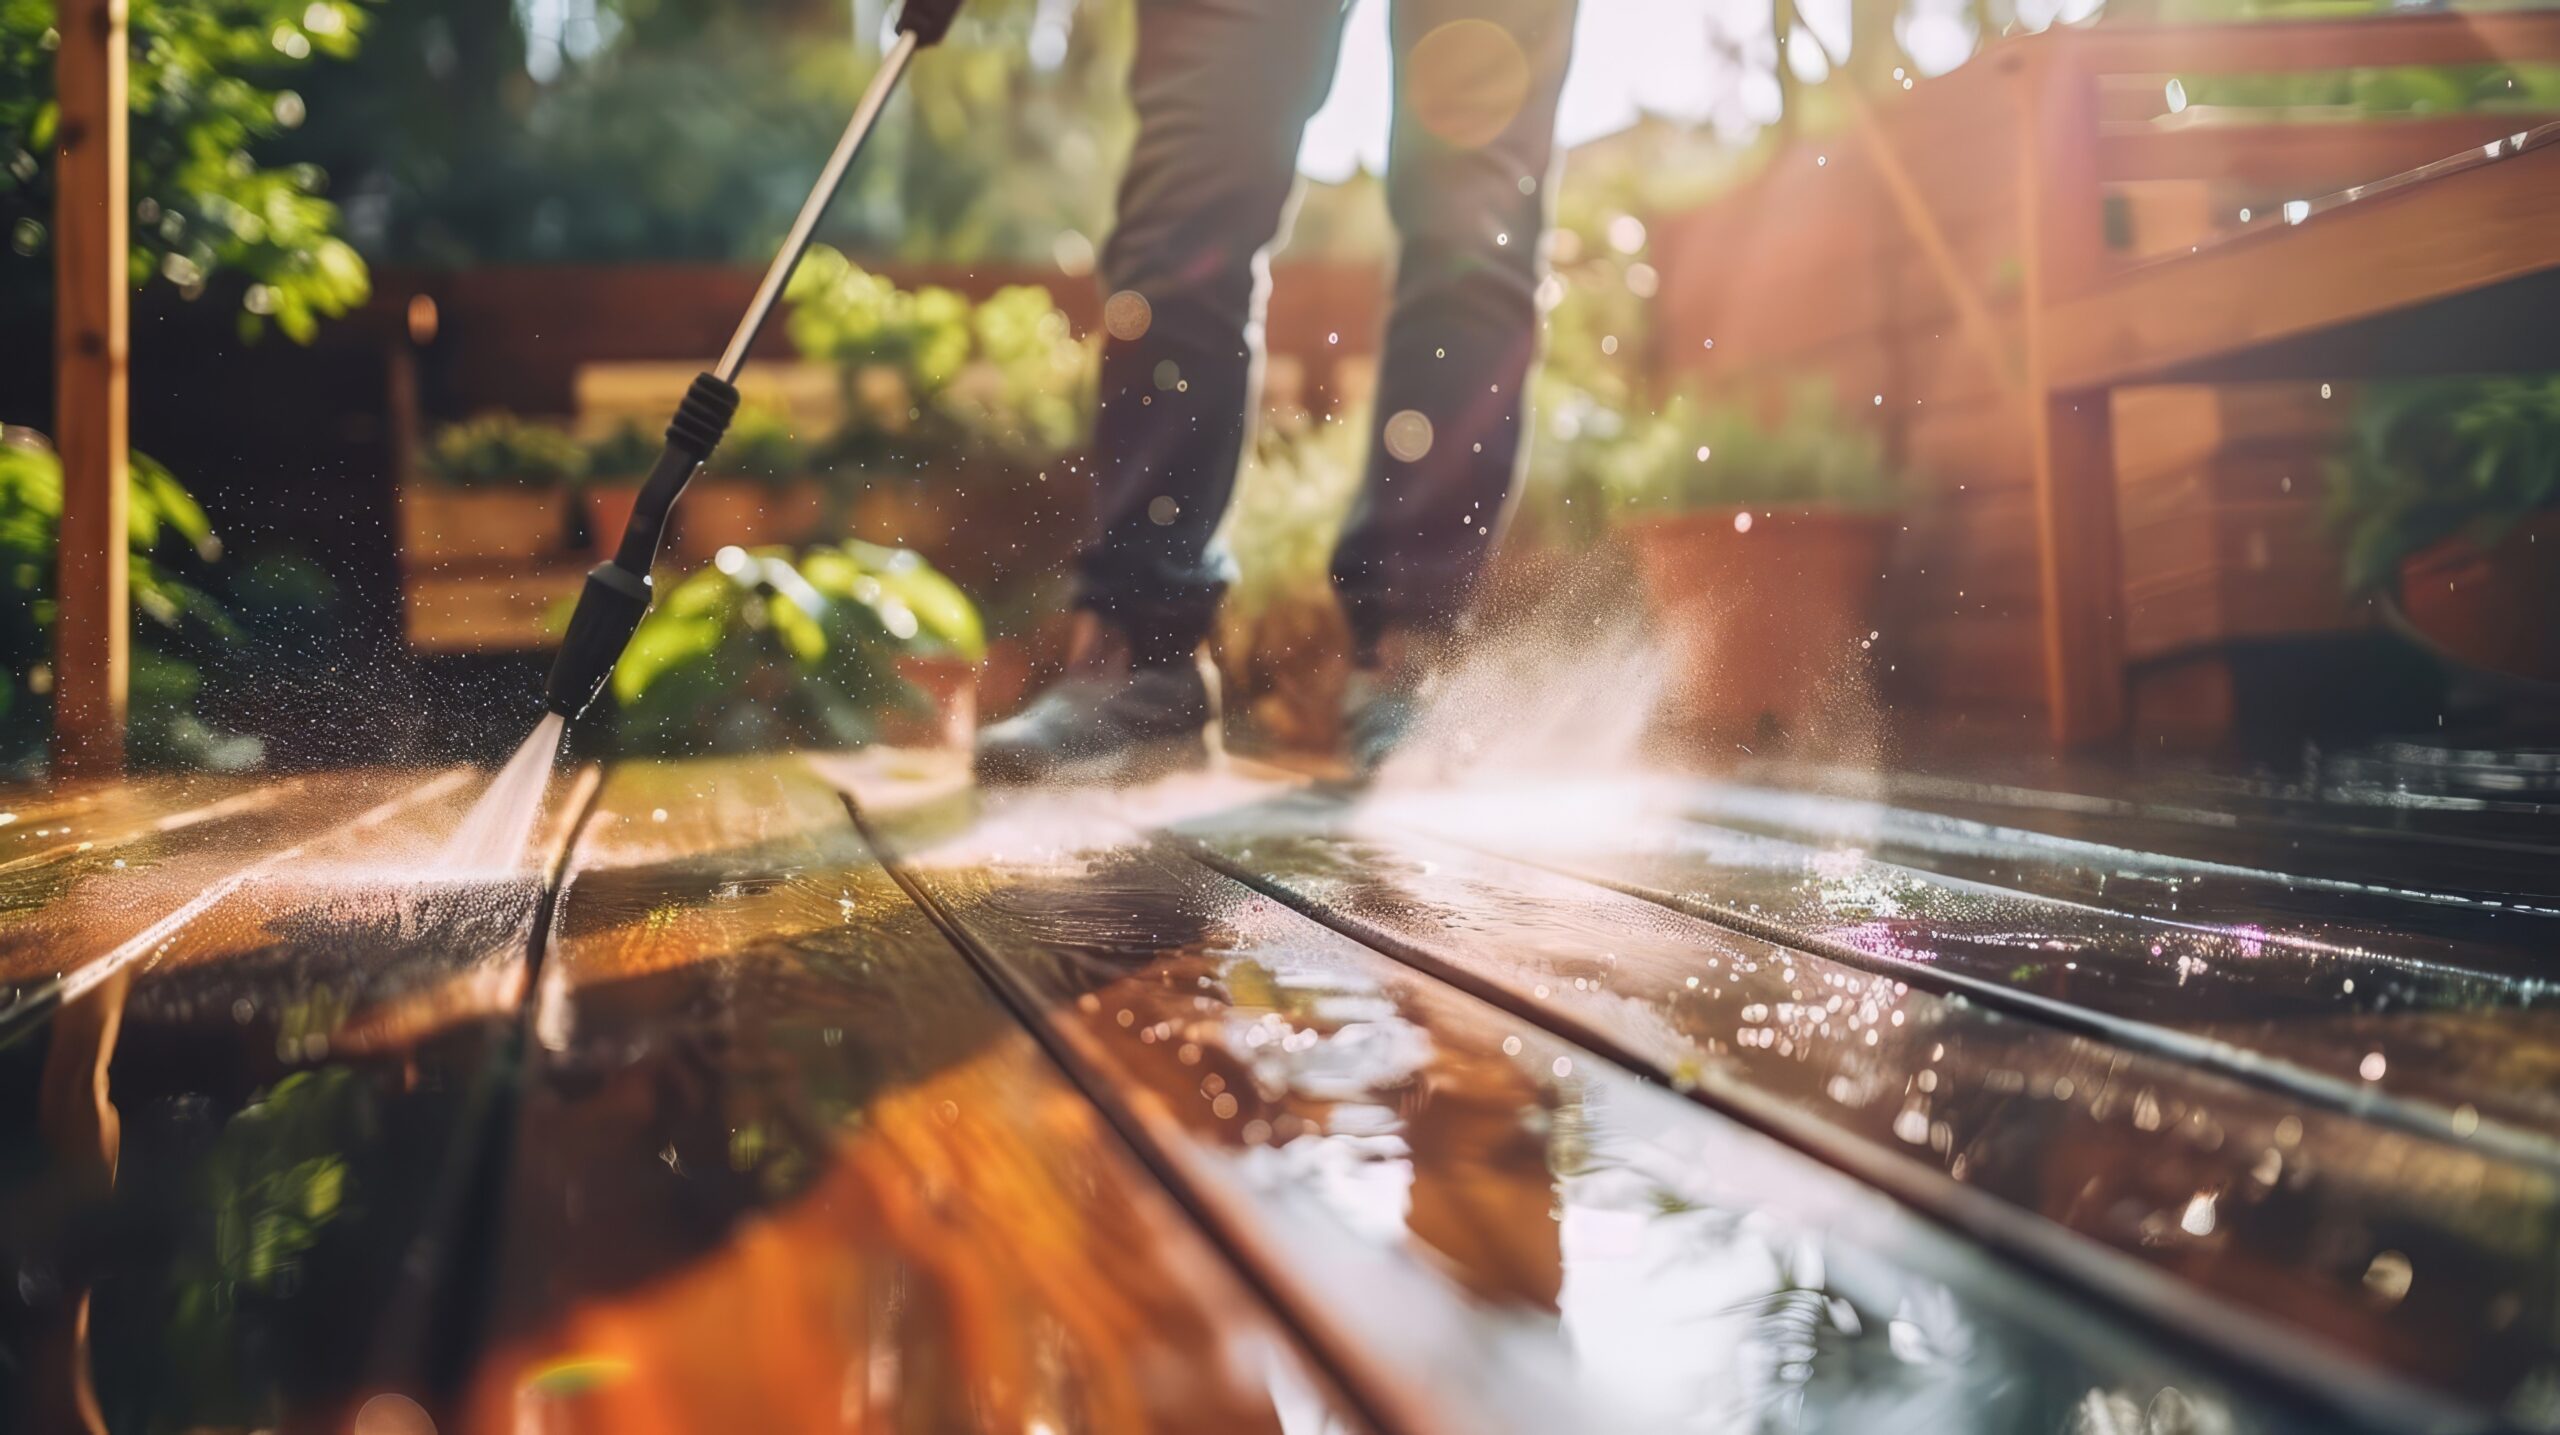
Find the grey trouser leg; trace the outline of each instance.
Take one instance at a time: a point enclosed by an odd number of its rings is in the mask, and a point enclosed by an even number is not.
[[[1519,473],[1527,380],[1539,339],[1535,298],[1550,200],[1556,110],[1570,52],[1575,0],[1397,0],[1392,22],[1399,94],[1392,134],[1387,194],[1402,246],[1382,355],[1370,461],[1362,493],[1333,560],[1333,579],[1355,637],[1366,645],[1390,627],[1446,628],[1464,608]]]
[[[1321,104],[1337,58],[1343,15],[1339,0],[1139,0],[1139,37],[1130,83],[1140,127],[1101,269],[1108,300],[1095,450],[1101,535],[1080,559],[1081,602],[1127,629],[1142,657],[1171,658],[1206,635],[1231,567],[1211,541],[1230,497],[1253,404],[1259,354],[1249,338],[1267,282],[1262,255],[1280,227],[1295,181],[1295,157],[1306,121]],[[1334,573],[1357,634],[1395,623],[1446,624],[1465,598],[1517,469],[1521,390],[1536,340],[1535,289],[1555,107],[1569,45],[1573,0],[1398,0],[1393,19],[1400,89],[1389,188],[1404,247],[1386,342],[1378,421],[1411,410],[1432,426],[1429,451],[1415,452],[1411,418],[1375,457]]]
[[[1305,123],[1321,105],[1335,67],[1342,24],[1341,0],[1138,0],[1138,37],[1130,84],[1140,126],[1119,198],[1118,219],[1102,255],[1106,329],[1095,445],[1100,537],[1080,558],[1081,602],[1127,629],[1141,658],[1163,660],[1188,651],[1207,633],[1232,565],[1211,543],[1231,495],[1258,381],[1258,347],[1247,338],[1268,289],[1264,252],[1279,229],[1295,184],[1295,160]]]

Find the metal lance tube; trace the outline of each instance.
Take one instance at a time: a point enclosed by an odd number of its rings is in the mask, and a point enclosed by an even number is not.
[[[644,482],[614,557],[590,571],[546,684],[545,707],[574,720],[593,703],[653,599],[651,571],[675,503],[726,433],[740,401],[734,382],[749,350],[797,268],[817,229],[916,50],[941,39],[956,13],[959,0],[908,0],[899,13],[900,33],[886,54],[714,370],[697,376],[667,430],[665,447]]]

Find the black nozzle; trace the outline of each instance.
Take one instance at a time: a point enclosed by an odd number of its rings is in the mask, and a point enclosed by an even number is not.
[[[649,606],[652,592],[649,577],[628,571],[615,562],[605,562],[590,571],[547,680],[545,708],[573,720],[581,716],[599,694]]]
[[[709,373],[697,375],[666,432],[666,446],[642,486],[614,559],[590,571],[546,685],[545,708],[575,720],[595,700],[646,612],[653,594],[649,575],[674,506],[690,479],[722,439],[740,401],[734,386]]]
[[[953,22],[960,7],[960,0],[905,0],[900,9],[897,25],[899,30],[915,35],[920,46],[931,46],[942,40]]]

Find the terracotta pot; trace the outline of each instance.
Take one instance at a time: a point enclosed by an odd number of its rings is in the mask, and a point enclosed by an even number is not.
[[[974,664],[956,656],[902,656],[894,663],[898,675],[924,695],[931,705],[930,714],[889,713],[881,721],[881,742],[900,747],[966,749],[976,728],[978,669]]]
[[[678,555],[689,562],[706,561],[724,545],[745,548],[773,545],[800,545],[819,538],[824,516],[823,494],[815,483],[803,481],[785,487],[744,479],[696,479],[687,489],[675,512],[672,540]]]
[[[977,698],[979,709],[991,720],[1010,715],[1027,701],[1031,693],[1037,665],[1032,643],[1017,638],[999,638],[989,641],[986,658],[979,671]]]
[[[419,481],[401,486],[399,504],[404,556],[413,563],[440,563],[457,560],[534,558],[562,551],[566,545],[568,499],[558,490],[523,488],[459,488]]]
[[[1769,740],[1802,728],[1817,711],[1851,693],[1867,652],[1878,585],[1887,560],[1891,523],[1879,515],[1811,508],[1717,509],[1636,521],[1624,529],[1642,573],[1650,606],[1675,666],[1666,706],[1672,720],[1696,736],[1723,741]]]
[[[2546,511],[2523,521],[2495,546],[2484,550],[2461,538],[2440,543],[2404,561],[2401,571],[2401,604],[2411,623],[2436,645],[2472,666],[2547,681],[2560,681],[2560,559],[2560,511]]]
[[[592,549],[600,556],[610,556],[618,547],[635,507],[640,485],[633,484],[592,484],[580,490],[580,499],[584,507]]]

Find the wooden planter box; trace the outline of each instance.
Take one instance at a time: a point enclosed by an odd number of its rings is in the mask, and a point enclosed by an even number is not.
[[[569,496],[557,489],[515,488],[459,488],[424,480],[404,483],[398,492],[403,553],[411,565],[490,560],[522,560],[558,554],[566,547]]]
[[[1626,527],[1656,622],[1668,642],[1673,668],[1666,709],[1674,722],[1693,736],[1723,742],[1767,741],[1802,730],[1820,709],[1860,695],[1879,581],[1887,563],[1891,521],[1881,515],[1808,507],[1746,510],[1726,508],[1635,521]]]
[[[676,557],[691,564],[706,561],[722,547],[797,546],[822,538],[826,506],[823,491],[814,481],[802,480],[785,486],[751,480],[697,478],[687,489],[675,512],[673,542]]]

